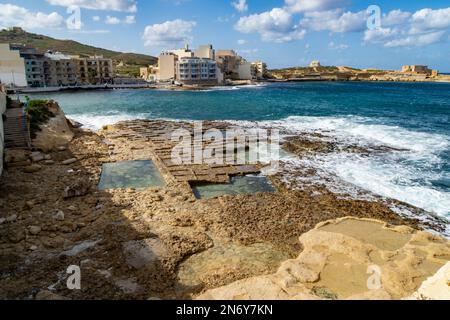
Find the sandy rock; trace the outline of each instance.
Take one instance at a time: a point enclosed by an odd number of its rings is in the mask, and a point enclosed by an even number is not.
[[[424,282],[422,284],[418,291],[414,293],[411,299],[422,300],[450,300],[450,261],[445,266],[440,269],[435,275],[429,278]]]
[[[65,215],[63,211],[59,210],[54,214],[53,218],[56,220],[60,221],[64,221],[65,217]]]
[[[36,245],[32,245],[32,247],[31,245],[29,249],[30,251],[34,251],[38,250],[38,247]]]
[[[79,179],[73,183],[69,186],[66,187],[64,191],[64,198],[67,199],[86,195],[90,191],[91,185],[90,181],[87,179]]]
[[[53,301],[70,300],[70,299],[54,293],[48,290],[42,290],[36,295],[35,300],[48,301]]]
[[[53,160],[45,160],[43,163],[46,165],[54,165],[55,163],[55,161]]]
[[[32,152],[30,156],[30,157],[33,162],[39,162],[44,160],[45,158],[45,156],[40,152]]]
[[[32,142],[35,147],[46,152],[50,151],[57,148],[58,146],[65,145],[73,139],[74,135],[68,124],[64,113],[56,102],[50,101],[48,105],[48,109],[56,116],[49,119],[48,122],[40,126],[41,131],[37,132],[36,138]]]
[[[61,163],[64,165],[69,165],[77,162],[78,160],[76,158],[73,158],[65,160]]]
[[[16,149],[9,149],[5,150],[5,163],[10,164],[14,163],[25,162],[28,160],[29,156],[29,151]]]
[[[139,241],[131,241],[124,244],[123,246],[127,264],[128,264],[136,269],[147,268],[152,268],[156,266],[161,261],[170,257],[170,253],[168,249],[160,239],[150,238],[152,239],[148,239]]]
[[[41,228],[40,226],[30,226],[28,229],[30,234],[32,235],[36,235],[40,233],[42,229]]]
[[[4,220],[9,223],[16,221],[18,217],[16,214],[14,214],[9,216]]]
[[[43,168],[39,165],[34,164],[32,165],[26,166],[23,170],[23,172],[28,173],[35,173],[41,170]]]
[[[57,149],[57,151],[62,151],[60,152],[65,151],[68,149],[64,146],[59,146],[55,149]]]
[[[197,299],[250,299],[254,300],[273,299],[307,299],[311,298],[332,299],[399,299],[411,296],[421,284],[417,280],[432,276],[448,261],[444,258],[450,256],[450,241],[432,235],[428,233],[411,229],[407,227],[389,227],[381,221],[366,219],[344,218],[319,224],[315,229],[302,235],[299,240],[304,249],[297,259],[284,262],[275,274],[242,280],[221,288],[209,290]],[[417,295],[424,298],[435,296],[441,298],[450,299],[450,290],[448,290],[448,266],[422,286]]]

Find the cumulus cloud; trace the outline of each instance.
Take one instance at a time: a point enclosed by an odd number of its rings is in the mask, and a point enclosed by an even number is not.
[[[117,11],[130,12],[137,12],[137,4],[136,0],[47,0],[48,4],[68,7],[75,6],[86,9],[97,10]]]
[[[446,31],[436,31],[438,32],[433,32],[425,34],[417,35],[412,35],[402,38],[394,39],[387,42],[385,44],[386,47],[398,47],[409,46],[407,47],[416,46],[424,46],[436,43],[442,39]]]
[[[383,44],[386,47],[402,47],[425,46],[433,44],[444,40],[450,26],[450,8],[444,9],[423,9],[413,13],[403,12],[399,10],[395,10],[382,17],[382,28],[373,30],[366,30],[364,34],[364,41],[366,42]]]
[[[179,19],[171,21],[167,21],[163,23],[159,24],[150,25],[145,28],[143,36],[144,45],[148,47],[167,48],[173,48],[183,44],[183,42],[191,41],[192,37],[191,33],[196,25],[196,21],[187,21]]]
[[[237,0],[239,1],[232,2],[233,7],[238,11],[240,12],[244,12],[248,10],[248,5],[246,1],[247,0]]]
[[[324,11],[344,7],[348,2],[348,0],[285,0],[286,8],[291,12],[297,13],[298,12]]]
[[[108,15],[105,20],[105,23],[110,25],[127,24],[132,24],[136,23],[135,18],[133,15],[127,16],[122,20],[121,19],[114,16],[110,16]]]
[[[64,25],[64,18],[60,15],[58,13],[54,12],[48,14],[40,12],[32,12],[25,8],[10,4],[0,4],[0,28],[6,28],[16,26],[26,29],[48,28],[52,28],[61,27]]]
[[[368,15],[366,11],[354,12],[344,12],[340,9],[334,9],[336,10],[306,12],[301,22],[301,26],[307,29],[311,29],[315,31],[329,31],[338,33],[353,32],[359,32],[364,31],[367,27],[367,21]]]
[[[334,50],[344,50],[349,48],[350,47],[346,44],[337,44],[333,41],[328,44],[328,48]]]
[[[116,25],[121,23],[121,20],[119,18],[112,16],[107,16],[105,20],[105,23],[108,24],[112,25]]]
[[[262,41],[268,41],[281,43],[282,42],[287,42],[295,40],[303,39],[306,33],[306,32],[293,22],[293,17],[291,13],[282,8],[275,8],[270,11],[264,12],[260,14],[255,14],[240,18],[235,27],[236,30],[242,33],[260,33]]]

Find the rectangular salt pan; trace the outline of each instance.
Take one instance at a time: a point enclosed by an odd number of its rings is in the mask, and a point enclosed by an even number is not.
[[[165,186],[165,181],[160,172],[153,162],[150,160],[141,160],[137,161],[131,161],[103,164],[102,171],[99,187],[100,190],[113,189],[125,189],[129,188],[142,189],[156,187],[161,187]]]
[[[211,184],[193,185],[192,189],[197,199],[208,199],[215,198],[226,195],[255,194],[256,193],[272,193],[277,191],[267,178],[263,176],[237,176],[232,178],[230,184]]]

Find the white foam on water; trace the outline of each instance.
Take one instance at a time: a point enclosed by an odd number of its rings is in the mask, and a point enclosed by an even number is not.
[[[384,147],[395,148],[382,152],[375,152],[368,155],[344,152],[335,152],[310,156],[305,158],[287,161],[286,165],[287,171],[298,172],[306,168],[316,169],[318,175],[313,178],[295,175],[298,180],[303,183],[319,183],[324,184],[333,192],[345,194],[360,198],[361,194],[358,189],[366,190],[376,195],[401,201],[420,208],[443,217],[450,217],[450,192],[437,189],[432,185],[430,181],[448,178],[439,169],[447,161],[440,156],[442,152],[450,149],[450,140],[447,136],[430,133],[414,131],[400,127],[374,123],[374,119],[359,117],[302,117],[290,117],[284,120],[256,122],[246,121],[232,121],[232,123],[246,127],[258,127],[277,128],[289,135],[320,133],[324,140],[332,141],[341,145],[355,145],[368,148]],[[286,182],[292,185],[292,176],[287,173]],[[339,178],[340,182],[332,177]]]
[[[143,114],[138,114],[134,115],[126,114],[113,114],[109,115],[87,114],[68,114],[67,117],[83,124],[85,128],[93,130],[97,130],[101,129],[104,125],[111,125],[121,121],[135,120],[140,119],[147,119],[149,115]]]

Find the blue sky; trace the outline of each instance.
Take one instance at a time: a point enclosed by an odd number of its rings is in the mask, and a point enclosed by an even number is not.
[[[26,0],[2,1],[0,3],[0,27],[21,26],[28,31],[65,39],[71,39],[92,45],[120,51],[135,52],[157,55],[161,50],[180,47],[187,41],[193,46],[210,43],[217,49],[234,49],[249,60],[263,59],[271,68],[307,65],[312,60],[318,59],[325,65],[345,65],[364,68],[377,68],[398,69],[404,64],[425,64],[443,71],[450,71],[450,0],[423,1],[389,0],[194,0]],[[369,29],[367,23],[373,12],[367,13],[369,5],[377,5],[381,11],[381,20]],[[72,6],[80,7],[81,25],[68,25],[66,21],[74,11]]]

